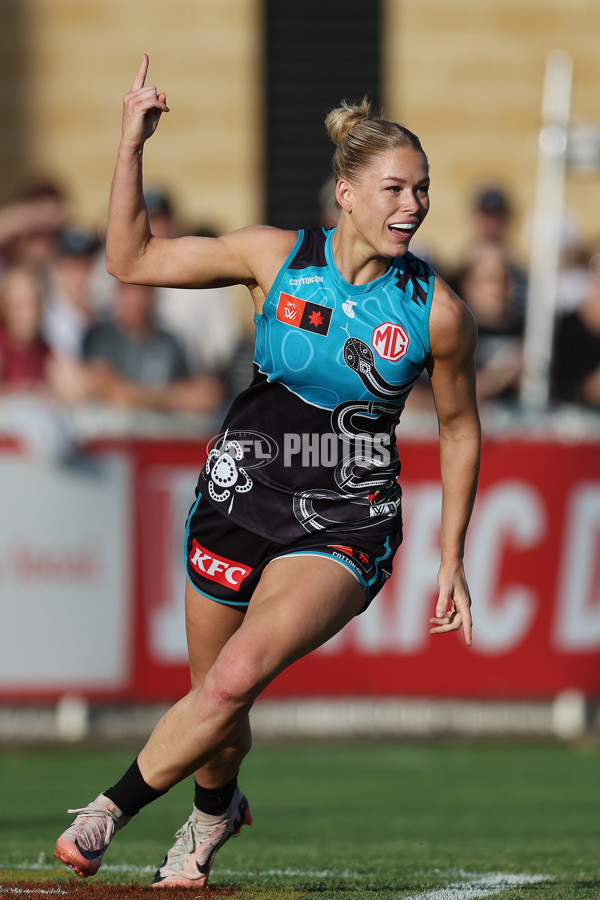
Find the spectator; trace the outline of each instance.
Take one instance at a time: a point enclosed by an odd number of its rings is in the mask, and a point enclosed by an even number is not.
[[[156,187],[151,187],[144,191],[144,198],[148,212],[152,233],[156,236],[167,238],[173,238],[179,236],[181,231],[176,215],[173,201],[168,193],[160,188]]]
[[[508,301],[511,309],[511,314],[515,319],[524,320],[528,281],[526,272],[511,247],[511,232],[514,215],[512,204],[505,189],[498,185],[492,183],[481,186],[474,196],[472,204],[471,234],[469,248],[457,271],[449,274],[450,284],[460,292],[460,284],[464,271],[470,267],[473,260],[477,260],[482,249],[495,248],[502,251],[509,269],[510,285]]]
[[[582,301],[586,293],[589,278],[588,263],[589,251],[581,244],[578,229],[572,218],[565,216],[562,223],[560,244],[559,267],[557,275],[556,296],[556,314],[560,317],[573,311]]]
[[[482,402],[494,400],[513,400],[517,398],[522,370],[522,353],[523,319],[515,310],[511,301],[513,294],[513,271],[504,251],[498,244],[482,245],[462,274],[458,284],[459,294],[474,314],[478,327],[479,334],[476,358],[478,399]]]
[[[18,263],[30,266],[42,275],[57,251],[59,235],[66,221],[66,197],[61,187],[49,180],[39,180],[32,183],[20,192],[15,199],[0,208],[0,256],[3,267]]]
[[[154,316],[155,288],[148,286],[118,283],[114,321],[96,324],[86,332],[83,344],[83,364],[76,370],[63,372],[62,385],[72,384],[74,389],[70,399],[74,402],[90,399],[132,409],[148,409],[189,413],[214,413],[223,401],[223,388],[220,380],[213,376],[203,375],[190,377],[182,349],[175,337],[155,325]]]
[[[500,186],[495,184],[488,184],[481,187],[475,194],[473,202],[473,216],[474,238],[477,243],[490,244],[505,246],[508,240],[508,234],[512,216],[512,207],[506,191]]]
[[[47,385],[46,374],[51,351],[42,335],[42,296],[39,283],[34,272],[23,266],[14,266],[5,271],[0,289],[0,390],[2,394],[45,390]]]
[[[56,259],[51,264],[48,275],[45,310],[44,331],[49,344],[55,353],[79,359],[84,334],[94,322],[96,317],[90,286],[93,265],[99,242],[92,233],[80,226],[70,226],[63,230],[60,237]]]
[[[589,275],[583,301],[557,322],[555,337],[553,364],[552,395],[555,401],[577,404],[596,410],[600,410],[600,252],[596,252],[591,257],[589,264]]]
[[[45,458],[64,459],[73,453],[73,445],[68,422],[51,387],[52,354],[42,335],[42,296],[37,275],[29,268],[19,265],[9,267],[5,272],[0,291],[0,429],[18,439],[26,450]]]

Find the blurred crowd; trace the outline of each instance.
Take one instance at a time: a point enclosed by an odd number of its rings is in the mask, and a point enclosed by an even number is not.
[[[16,435],[33,447],[59,453],[71,443],[73,412],[83,408],[108,409],[129,415],[145,411],[188,417],[218,417],[233,395],[247,384],[251,375],[252,344],[235,289],[181,290],[122,284],[106,273],[102,235],[71,221],[65,194],[55,183],[35,182],[0,208],[0,433]],[[479,399],[482,410],[494,403],[518,410],[523,368],[523,342],[527,301],[527,265],[514,251],[511,239],[514,212],[507,191],[498,185],[483,185],[472,199],[469,243],[454,268],[435,266],[471,309],[480,328],[477,358]],[[551,406],[571,405],[600,412],[600,245],[583,247],[572,227],[565,227],[555,308],[555,331],[551,385]],[[162,189],[148,189],[146,196],[153,234],[175,238],[183,229],[172,199]],[[427,409],[432,403],[427,381],[423,379],[409,400],[412,409]],[[321,207],[323,225],[333,225],[336,217],[326,185]],[[186,227],[186,233],[215,234],[213,227]]]
[[[206,422],[219,415],[240,381],[249,382],[252,361],[238,352],[243,343],[243,319],[235,289],[186,290],[122,284],[106,272],[103,235],[70,220],[65,192],[51,182],[37,182],[0,208],[0,432],[16,436],[33,448],[55,455],[69,450],[73,442],[73,415],[82,408],[111,411],[130,420],[141,413],[158,413]],[[164,190],[150,189],[145,196],[154,235],[175,238],[182,226],[171,199]],[[202,224],[186,232],[214,236],[214,228]]]

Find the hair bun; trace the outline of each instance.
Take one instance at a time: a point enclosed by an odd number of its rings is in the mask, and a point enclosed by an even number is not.
[[[369,118],[371,118],[371,106],[366,96],[365,96],[360,104],[352,105],[343,100],[340,106],[330,111],[325,120],[325,126],[331,139],[336,146],[339,146],[353,129]]]

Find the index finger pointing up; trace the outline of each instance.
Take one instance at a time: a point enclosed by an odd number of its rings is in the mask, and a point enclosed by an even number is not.
[[[141,62],[140,67],[133,81],[132,90],[137,90],[141,89],[144,85],[149,64],[149,58],[147,54],[144,54]]]

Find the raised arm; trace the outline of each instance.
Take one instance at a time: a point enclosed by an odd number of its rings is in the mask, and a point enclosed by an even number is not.
[[[463,565],[465,539],[475,497],[479,472],[481,432],[476,400],[474,356],[477,338],[476,326],[470,311],[442,280],[437,278],[430,322],[432,360],[430,374],[439,425],[442,492],[441,561],[438,577],[439,594],[434,618],[430,619],[431,633],[436,634],[463,629],[465,643],[471,644],[471,602]]]
[[[122,132],[110,196],[106,252],[108,271],[123,282],[182,287],[212,287],[233,284],[259,285],[265,294],[277,269],[293,245],[293,234],[262,226],[244,228],[218,238],[185,237],[169,240],[152,237],[143,192],[142,167],[144,144],[153,135],[163,113],[169,112],[165,92],[159,92],[155,85],[145,85],[149,61],[145,53],[130,90],[124,98]]]

